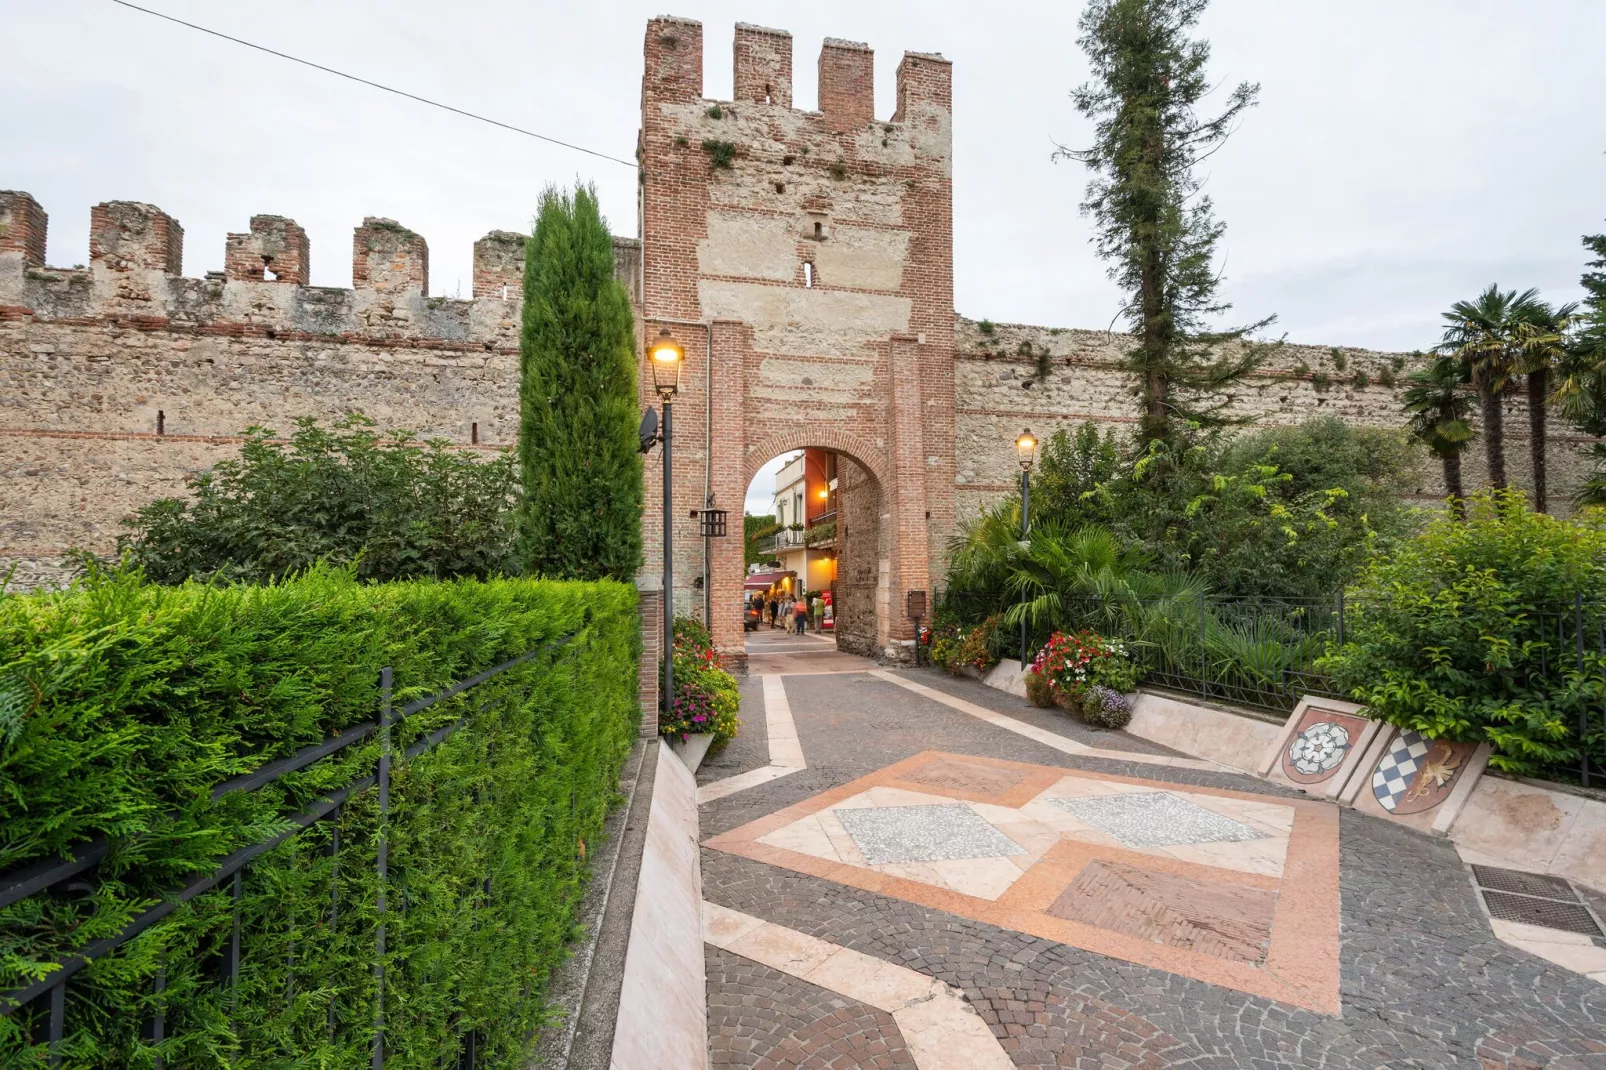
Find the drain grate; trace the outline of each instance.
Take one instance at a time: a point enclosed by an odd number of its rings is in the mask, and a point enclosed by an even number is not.
[[[1481,865],[1473,865],[1472,870],[1478,883],[1482,888],[1573,903],[1579,902],[1578,898],[1566,881],[1555,877]]]
[[[1580,902],[1567,903],[1497,891],[1484,890],[1483,894],[1491,916],[1499,919],[1597,937],[1603,935],[1589,912]]]

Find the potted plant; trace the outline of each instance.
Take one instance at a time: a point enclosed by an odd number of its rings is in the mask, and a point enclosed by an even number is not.
[[[676,618],[674,630],[674,694],[660,719],[659,733],[692,772],[696,771],[708,753],[721,747],[736,734],[740,723],[737,717],[739,698],[735,679],[727,672],[706,628],[699,622],[690,618]]]
[[[1056,705],[1102,727],[1122,728],[1130,721],[1132,702],[1127,696],[1136,689],[1140,673],[1121,640],[1108,638],[1085,629],[1075,633],[1056,632],[1039,652],[1026,674],[1027,696],[1037,705],[1044,707]]]

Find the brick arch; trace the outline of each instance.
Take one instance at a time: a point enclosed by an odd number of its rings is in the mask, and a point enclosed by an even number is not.
[[[777,433],[750,446],[744,459],[742,488],[744,494],[763,464],[779,455],[807,448],[826,449],[847,456],[869,472],[883,492],[890,486],[883,453],[858,436],[835,428],[823,427],[802,427]]]

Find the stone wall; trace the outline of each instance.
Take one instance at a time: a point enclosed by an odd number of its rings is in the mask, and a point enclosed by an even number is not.
[[[1121,365],[1127,339],[1108,332],[980,322],[958,316],[956,330],[956,488],[959,516],[968,517],[1017,487],[1019,475],[1013,443],[1022,428],[1030,428],[1044,442],[1057,430],[1071,431],[1089,421],[1124,431],[1135,425],[1138,415],[1132,377]],[[1256,427],[1294,424],[1329,413],[1357,425],[1398,429],[1404,424],[1400,395],[1406,374],[1427,359],[1417,353],[1386,353],[1362,349],[1267,343],[1264,364],[1242,384],[1230,412],[1254,418]],[[1566,513],[1569,493],[1588,475],[1589,465],[1581,450],[1591,440],[1552,415],[1549,422],[1549,492],[1552,512]],[[1505,399],[1506,465],[1511,483],[1531,489],[1527,403],[1520,389]],[[1411,498],[1425,506],[1439,502],[1445,494],[1439,462],[1423,453]],[[1484,484],[1485,470],[1481,442],[1475,442],[1463,458],[1463,482],[1468,491]]]
[[[223,271],[198,279],[179,275],[179,223],[155,206],[117,201],[94,208],[89,266],[67,270],[44,266],[45,211],[25,192],[0,192],[0,500],[0,573],[16,564],[15,586],[29,586],[61,578],[60,556],[72,546],[105,553],[114,548],[122,518],[155,498],[182,493],[187,479],[236,451],[242,431],[255,424],[287,432],[301,415],[328,420],[359,410],[381,422],[487,450],[510,448],[517,432],[517,346],[522,290],[523,240],[516,234],[493,232],[475,246],[476,298],[465,301],[428,296],[426,241],[393,221],[369,218],[354,231],[353,289],[304,286],[311,254],[304,230],[283,216],[254,215],[247,233],[226,236]],[[615,249],[622,280],[639,293],[639,246],[618,238]]]

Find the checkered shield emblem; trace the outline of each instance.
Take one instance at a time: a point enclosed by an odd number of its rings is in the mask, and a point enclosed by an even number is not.
[[[1402,730],[1393,742],[1388,752],[1379,763],[1372,779],[1372,790],[1379,804],[1390,813],[1395,812],[1401,799],[1412,784],[1431,746],[1430,742],[1414,731]]]

